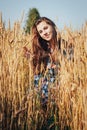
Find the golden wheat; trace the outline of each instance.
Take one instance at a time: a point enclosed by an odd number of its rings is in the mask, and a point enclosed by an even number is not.
[[[49,90],[49,99],[48,104],[47,111],[45,114],[42,110],[40,103],[40,98],[33,86],[33,73],[32,69],[31,62],[32,57],[24,57],[23,47],[27,47],[32,50],[31,45],[32,36],[28,34],[26,35],[24,34],[19,22],[17,24],[17,21],[14,25],[13,29],[6,29],[3,27],[3,23],[0,23],[0,129],[9,129],[9,130],[21,128],[22,129],[37,130],[41,129],[44,124],[46,124],[48,118],[52,118],[53,116],[54,121],[48,126],[47,126],[49,129],[55,126],[55,129],[62,130],[66,129],[67,128],[73,130],[87,130],[87,101],[86,103],[87,97],[87,25],[86,23],[80,31],[74,31],[69,28],[66,27],[61,33],[62,38],[69,42],[67,43],[62,43],[61,49],[61,55],[59,54],[58,53],[61,65],[60,71],[57,73],[60,73],[56,80],[55,84],[51,84]],[[68,50],[71,45],[74,49],[74,54],[72,60],[69,60],[69,55]],[[64,50],[67,50],[67,55],[65,58],[62,54]],[[52,101],[53,98],[53,103]]]

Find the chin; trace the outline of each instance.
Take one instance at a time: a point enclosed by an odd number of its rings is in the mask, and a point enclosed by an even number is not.
[[[49,38],[47,39],[46,40],[46,41],[50,41],[52,39]]]

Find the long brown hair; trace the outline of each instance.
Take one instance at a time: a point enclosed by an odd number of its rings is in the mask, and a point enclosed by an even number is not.
[[[53,30],[53,38],[52,43],[51,43],[53,48],[57,48],[56,47],[58,48],[59,44],[58,46],[57,35],[56,26],[53,21],[45,17],[42,17],[36,21],[32,28],[32,34],[33,38],[32,43],[32,48],[34,57],[33,60],[34,69],[37,69],[33,71],[35,72],[36,70],[40,70],[41,69],[41,65],[43,62],[44,68],[45,69],[46,69],[47,61],[49,57],[50,51],[48,44],[48,41],[45,40],[41,38],[37,30],[37,25],[43,21],[44,21],[51,26],[52,26]],[[52,59],[55,61],[55,54],[54,54]]]

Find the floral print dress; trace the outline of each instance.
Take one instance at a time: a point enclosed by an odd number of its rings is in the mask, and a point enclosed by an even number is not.
[[[38,88],[39,87],[39,83],[41,80],[41,82],[40,86],[41,84],[40,89],[41,103],[43,104],[47,103],[48,99],[48,95],[49,91],[48,92],[49,86],[50,83],[54,83],[55,81],[56,76],[57,68],[58,65],[54,63],[52,64],[51,65],[50,61],[48,61],[47,66],[47,70],[45,74],[43,76],[42,74],[34,75],[34,84],[35,88]]]

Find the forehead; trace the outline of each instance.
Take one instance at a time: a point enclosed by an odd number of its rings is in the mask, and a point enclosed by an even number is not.
[[[37,30],[40,30],[44,28],[42,27],[48,26],[52,26],[50,25],[44,21],[40,22],[37,26]]]

